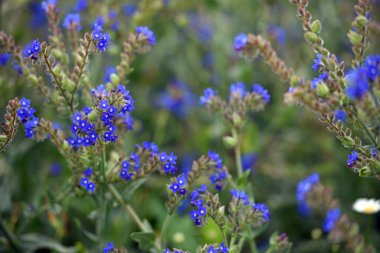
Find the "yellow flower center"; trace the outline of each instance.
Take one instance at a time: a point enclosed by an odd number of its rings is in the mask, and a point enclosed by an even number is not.
[[[374,213],[375,211],[376,213],[376,209],[372,206],[367,206],[363,209],[363,213],[370,214]]]

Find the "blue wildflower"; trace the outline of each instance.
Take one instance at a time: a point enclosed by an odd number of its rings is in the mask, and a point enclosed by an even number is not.
[[[46,11],[48,11],[48,9],[56,6],[57,4],[57,0],[46,0],[48,1],[43,1],[41,4],[42,9]]]
[[[76,13],[70,13],[66,15],[64,19],[63,24],[62,24],[64,28],[68,29],[73,28],[76,30],[80,31],[82,28],[80,24],[80,14]]]
[[[346,111],[340,110],[336,110],[334,113],[334,123],[335,123],[339,120],[343,122],[341,123],[345,123],[347,118],[347,116],[345,112]]]
[[[231,84],[230,89],[230,101],[233,97],[242,98],[245,96],[246,92],[245,88],[245,84],[241,82],[237,82],[239,83]]]
[[[114,243],[112,242],[108,242],[107,241],[106,246],[103,250],[103,253],[111,253],[114,249]]]
[[[41,9],[41,4],[38,2],[29,2],[28,7],[32,16],[31,15],[31,19],[29,23],[30,25],[33,29],[37,29],[43,27],[47,22],[47,16],[44,9],[42,7]]]
[[[231,195],[233,199],[234,199],[240,202],[241,200],[243,204],[247,206],[250,205],[249,195],[247,194],[245,193],[247,192],[236,190],[238,189],[231,189],[230,192]]]
[[[91,167],[90,167],[86,169],[83,173],[85,177],[90,177],[93,173],[93,171]]]
[[[352,167],[356,164],[356,162],[359,158],[359,157],[356,151],[352,151],[352,152],[348,157],[347,162],[347,166],[351,168]]]
[[[367,57],[364,62],[364,67],[366,71],[367,76],[370,81],[373,82],[379,74],[380,60],[380,55],[371,55]]]
[[[52,163],[50,167],[50,169],[49,174],[54,177],[55,177],[59,176],[62,170],[62,166],[58,163]]]
[[[254,203],[253,206],[252,206],[255,211],[255,212],[259,212],[261,216],[265,221],[266,222],[268,222],[270,217],[270,212],[268,206],[263,203]]]
[[[286,40],[286,34],[285,30],[281,27],[273,24],[269,24],[267,28],[268,33],[272,35],[276,40],[278,44],[283,45],[285,44]]]
[[[108,48],[110,41],[111,38],[109,34],[108,33],[104,33],[102,37],[99,40],[97,44],[98,49],[103,52],[104,51]]]
[[[369,84],[368,79],[366,68],[362,67],[359,67],[354,71],[347,75],[346,76],[348,84],[347,85],[346,89],[346,93],[349,98],[353,100],[361,99],[364,95],[366,95],[370,88]]]
[[[242,50],[248,42],[248,36],[246,34],[240,33],[242,34],[238,34],[234,39],[234,47],[235,51],[239,51],[238,52]]]
[[[156,38],[154,32],[149,29],[148,27],[144,26],[138,26],[140,27],[136,27],[135,30],[136,34],[142,36],[143,39],[147,41],[150,45],[155,45],[156,43]]]
[[[219,251],[222,253],[228,253],[229,252],[229,248],[226,246],[224,242],[222,242],[219,247]]]
[[[311,82],[311,89],[314,90],[316,89],[317,85],[318,85],[324,81],[328,80],[328,73],[324,72],[325,73],[320,73],[318,77],[313,79]]]
[[[100,29],[98,28],[102,29],[104,27],[105,23],[105,18],[102,16],[98,16],[93,23],[93,28],[94,30],[96,29]]]
[[[132,17],[133,15],[137,10],[137,6],[134,4],[127,3],[129,4],[125,4],[122,8],[124,15],[128,17]]]
[[[74,10],[78,12],[81,12],[87,9],[88,7],[88,0],[77,0],[77,1],[74,7]]]
[[[322,58],[323,58],[322,54],[317,54],[315,59],[314,60],[314,64],[312,65],[312,69],[316,71],[319,70],[319,69],[322,64]]]
[[[271,97],[269,93],[268,94],[268,90],[264,89],[261,85],[257,84],[254,84],[253,87],[253,92],[254,92],[260,95],[263,99],[265,103],[268,103],[270,101],[270,97]]]
[[[105,71],[105,75],[103,80],[104,80],[105,83],[111,82],[110,76],[112,75],[110,74],[117,74],[117,71],[115,67],[106,67]]]
[[[39,53],[41,49],[41,45],[37,38],[25,46],[25,47],[23,51],[24,57],[34,59],[32,60],[36,60],[38,57],[38,53]]]
[[[11,57],[11,54],[9,53],[0,53],[0,66],[5,66],[9,61]]]
[[[378,154],[377,156],[378,151],[377,153],[377,148],[371,148],[370,152],[372,157],[377,158]]]
[[[204,95],[200,97],[200,104],[202,105],[206,105],[211,102],[212,98],[213,100],[213,97],[218,93],[211,88],[208,88],[204,90]]]
[[[335,226],[341,215],[341,212],[339,208],[335,208],[335,209],[330,210],[326,213],[326,217],[323,223],[323,231],[326,232],[330,232]]]
[[[248,154],[244,154],[242,157],[242,161],[243,171],[249,170],[251,169],[253,170],[255,166],[256,162],[258,158],[258,155],[254,153],[250,153]]]
[[[319,182],[319,174],[315,173],[313,173],[303,180],[300,181],[297,186],[297,191],[296,195],[298,204],[298,210],[301,215],[308,215],[309,211],[309,209],[307,205],[307,195],[311,190],[313,186]]]

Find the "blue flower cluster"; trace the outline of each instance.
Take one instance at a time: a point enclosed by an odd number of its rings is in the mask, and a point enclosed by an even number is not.
[[[215,185],[215,189],[220,191],[221,189],[222,191],[223,186],[222,182],[227,178],[227,173],[225,169],[223,169],[222,159],[221,159],[219,154],[215,153],[216,152],[209,151],[208,154],[209,159],[213,162],[213,172],[209,177],[211,184]]]
[[[80,24],[80,14],[76,13],[71,13],[66,15],[63,21],[63,24],[62,24],[65,29],[70,29],[72,27],[79,32],[82,28]]]
[[[346,115],[345,111],[339,109],[335,111],[334,114],[334,123],[335,123],[339,120],[343,123],[345,123],[347,119],[347,113]]]
[[[177,157],[172,153],[169,154],[169,155],[165,152],[163,152],[158,155],[160,160],[163,164],[163,166],[162,168],[166,174],[174,174],[178,169],[178,167],[176,165],[176,161]]]
[[[335,226],[337,222],[341,216],[341,213],[340,208],[334,208],[336,209],[332,209],[328,211],[327,210],[325,221],[324,219],[323,226],[323,231],[326,232],[330,232]]]
[[[38,58],[38,53],[39,53],[41,49],[41,45],[38,39],[33,40],[33,41],[26,45],[23,51],[24,57],[34,59],[32,60],[37,60]]]
[[[9,61],[11,57],[11,54],[9,53],[0,53],[0,66],[5,66]]]
[[[19,101],[21,106],[17,111],[17,115],[18,117],[24,125],[25,127],[25,134],[28,138],[32,139],[34,135],[34,128],[38,125],[39,121],[34,115],[36,111],[34,108],[30,107],[30,100],[26,99],[27,98],[23,98]]]
[[[255,212],[256,212],[260,213],[261,217],[266,221],[264,222],[268,222],[270,217],[270,212],[268,206],[263,203],[254,203],[252,206]]]
[[[207,252],[208,253],[227,253],[229,252],[229,248],[224,244],[226,243],[222,242],[219,247],[215,247],[212,245],[208,247]]]
[[[124,160],[121,164],[121,169],[119,175],[123,180],[130,180],[138,171],[141,165],[140,158],[140,156],[136,153],[131,153],[129,157],[129,159]]]
[[[138,36],[141,36],[144,41],[147,41],[150,46],[155,45],[156,43],[156,38],[154,32],[149,29],[148,27],[144,26],[140,26],[135,28],[135,31]]]
[[[206,105],[211,102],[212,98],[218,93],[211,88],[208,88],[204,90],[204,95],[200,97],[200,104],[202,105]]]
[[[195,207],[197,209],[193,209],[190,213],[190,216],[196,226],[200,226],[203,224],[204,218],[207,212],[207,209],[202,198],[202,194],[204,194],[205,193],[207,189],[206,185],[203,185],[198,188],[194,189],[193,191],[190,195],[190,202],[191,206]]]
[[[93,174],[93,172],[91,168],[87,168],[84,172],[84,178],[83,176],[80,180],[80,186],[81,186],[86,189],[87,192],[89,192],[93,193],[95,191],[96,187],[95,183],[90,181],[90,179],[89,179]]]
[[[184,174],[182,174],[174,178],[172,178],[172,182],[169,187],[169,188],[172,192],[177,194],[178,193],[183,196],[186,195],[187,191],[185,187],[184,187],[187,183],[187,182],[186,178]]]
[[[328,75],[325,71],[324,73],[320,73],[318,77],[313,79],[312,78],[311,85],[311,89],[314,90],[317,88],[317,84],[318,85],[327,80],[328,80]]]
[[[103,248],[103,253],[109,253],[113,252],[114,248],[114,243],[112,242],[108,242],[107,241],[106,246],[107,247]]]
[[[323,58],[322,54],[317,54],[315,59],[314,60],[314,64],[312,65],[312,69],[316,71],[319,70],[320,66],[322,66],[322,56]]]
[[[313,173],[305,179],[299,182],[297,187],[297,191],[296,195],[298,204],[298,210],[301,215],[305,216],[309,214],[309,208],[307,205],[307,195],[315,184],[319,183],[319,174],[315,173]]]
[[[135,12],[136,12],[138,8],[137,8],[136,4],[130,3],[128,3],[124,5],[122,9],[123,9],[123,14],[128,17],[132,17]]]
[[[195,103],[195,98],[194,94],[190,91],[189,87],[183,82],[177,80],[173,80],[168,86],[166,91],[160,94],[157,100],[157,104],[162,107],[174,113],[177,117],[181,118],[185,117],[192,108]]]
[[[238,34],[234,39],[234,47],[235,51],[239,52],[240,51],[243,49],[248,42],[248,36],[246,34],[240,33],[242,34]]]
[[[239,83],[231,84],[230,89],[230,98],[228,99],[232,100],[235,97],[240,99],[244,97],[246,95],[245,84],[241,82],[237,82]]]
[[[378,77],[379,73],[380,61],[380,55],[371,55],[366,58],[363,65],[359,67],[355,70],[346,75],[347,82],[346,93],[349,98],[353,100],[361,99],[370,89],[370,83],[374,82],[374,80]]]
[[[77,1],[74,7],[74,10],[78,12],[81,12],[87,9],[88,7],[88,0],[77,0]]]
[[[348,157],[347,162],[347,166],[351,168],[352,167],[356,164],[356,162],[359,158],[359,157],[356,151],[352,151],[352,152]]]
[[[245,193],[247,192],[236,190],[238,189],[232,189],[231,188],[230,193],[233,199],[235,199],[237,202],[242,203],[246,206],[248,206],[252,203],[251,202],[249,198],[250,198],[248,194]]]
[[[46,11],[44,12],[47,12],[49,8],[55,7],[57,4],[57,0],[46,0],[48,1],[43,1],[41,4],[42,9]]]
[[[99,136],[95,128],[95,124],[91,123],[88,118],[88,115],[91,113],[92,109],[86,106],[81,112],[76,112],[72,117],[72,121],[71,129],[73,136],[69,137],[67,141],[68,141],[69,145],[76,149],[82,146],[85,147],[95,145],[99,137]]]
[[[103,29],[104,21],[102,23],[100,20],[96,20],[98,21],[95,21],[94,28],[92,32],[92,36],[95,41],[97,41],[97,47],[101,52],[105,51],[108,47],[110,42],[111,37],[110,36],[107,32],[103,33]]]
[[[260,95],[263,99],[265,103],[269,103],[270,99],[271,98],[269,92],[268,94],[268,90],[264,89],[261,85],[257,84],[254,84],[253,87],[253,92],[254,92]]]

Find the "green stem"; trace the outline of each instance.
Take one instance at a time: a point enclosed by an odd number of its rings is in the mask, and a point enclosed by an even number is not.
[[[234,235],[232,235],[229,245],[230,250],[233,246],[235,242],[236,238],[236,236]]]
[[[238,176],[239,179],[242,176],[243,172],[241,157],[240,142],[241,142],[240,131],[236,130],[238,129],[233,128],[232,131],[232,137],[236,139],[237,141],[234,149],[235,155],[235,160]]]
[[[126,203],[125,202],[121,195],[117,190],[112,184],[109,184],[108,187],[115,198],[118,201],[120,205],[124,207],[130,217],[132,218],[142,231],[147,232],[149,231],[143,223],[139,217],[136,213],[131,205]]]
[[[362,126],[369,139],[371,140],[372,144],[376,146],[376,141],[367,127],[364,123],[355,112],[349,109],[348,109],[354,116]]]
[[[159,239],[158,239],[160,244],[162,248],[164,248],[166,244],[166,233],[167,229],[169,226],[171,220],[173,216],[173,214],[168,214],[165,219],[163,225],[160,235]]]
[[[251,250],[251,253],[258,253],[257,247],[255,242],[255,238],[249,238],[248,242]]]
[[[243,237],[241,237],[238,243],[239,251],[240,253],[244,244],[245,238]]]
[[[4,221],[0,220],[0,232],[2,232],[9,244],[10,248],[14,249],[13,250],[13,252],[20,252],[20,250],[17,245],[16,242],[14,235],[13,236],[12,231],[11,233],[3,222]]]

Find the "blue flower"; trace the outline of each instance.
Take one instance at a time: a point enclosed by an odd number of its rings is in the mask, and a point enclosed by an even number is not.
[[[300,181],[297,186],[297,191],[296,195],[300,214],[305,216],[309,214],[309,209],[307,205],[307,195],[311,190],[313,186],[319,182],[319,174],[315,173],[313,173],[303,180]]]
[[[55,177],[59,176],[62,170],[62,166],[58,163],[52,163],[50,167],[50,169],[49,174],[54,177]]]
[[[229,249],[225,244],[226,243],[222,242],[219,247],[219,251],[222,253],[228,253]]]
[[[367,76],[370,81],[373,82],[379,74],[380,59],[380,55],[371,55],[367,57],[364,62],[364,67],[366,71]]]
[[[347,118],[347,117],[346,113],[342,110],[336,110],[334,113],[334,123],[335,123],[339,120],[343,122],[341,123],[345,123]]]
[[[42,9],[46,11],[48,11],[49,8],[56,6],[57,2],[57,0],[46,0],[48,1],[43,1],[41,4]]]
[[[93,173],[93,171],[91,167],[90,167],[86,169],[83,173],[85,177],[90,177]]]
[[[230,89],[230,101],[233,97],[242,98],[245,96],[246,92],[244,83],[240,82],[233,84],[231,84]]]
[[[214,245],[213,247],[212,245],[208,247],[207,252],[208,253],[218,253],[218,251],[215,247],[214,249]]]
[[[128,17],[132,17],[133,15],[137,10],[137,6],[134,4],[125,4],[122,9],[123,9],[123,11],[124,15]]]
[[[245,34],[241,33],[237,35],[234,39],[234,49],[237,51],[241,51],[245,46],[248,42],[248,36]]]
[[[87,9],[88,7],[88,1],[86,0],[77,0],[77,1],[74,7],[74,10],[78,12],[81,12]]]
[[[156,43],[156,38],[154,32],[149,29],[148,27],[144,26],[138,26],[140,27],[136,27],[135,30],[136,34],[142,36],[144,40],[149,41],[147,42],[151,45],[155,45]]]
[[[260,213],[263,219],[267,222],[269,221],[270,213],[268,206],[263,203],[254,203],[253,206],[252,206],[255,211]]]
[[[231,189],[230,191],[232,198],[238,201],[242,201],[243,204],[247,206],[250,205],[249,195],[247,194],[245,193],[247,192],[236,190],[238,189]]]
[[[256,162],[258,158],[258,155],[254,153],[247,153],[249,154],[244,154],[242,158],[242,163],[243,169],[244,171],[252,169],[253,170],[255,166]]]
[[[11,54],[9,53],[0,53],[0,66],[5,66],[9,61],[11,57]]]
[[[222,168],[223,164],[222,163],[222,158],[221,160],[220,155],[215,152],[211,151],[208,151],[208,155],[209,159],[213,161],[215,164],[216,168]]]
[[[271,97],[269,93],[268,94],[268,90],[264,89],[261,85],[257,84],[254,84],[253,87],[253,92],[254,92],[260,95],[263,99],[265,103],[268,103],[270,101],[270,97]]]
[[[352,151],[352,152],[348,157],[347,162],[347,166],[351,168],[352,167],[356,164],[356,162],[359,158],[356,151]]]
[[[103,253],[111,253],[114,249],[114,243],[112,242],[108,242],[107,241],[106,246],[103,250]]]
[[[117,71],[115,67],[106,67],[105,71],[104,82],[106,83],[111,82],[110,76],[112,75],[110,74],[117,74]]]
[[[322,58],[323,58],[322,54],[317,54],[315,59],[314,60],[314,64],[312,65],[312,69],[316,71],[319,69],[322,64]]]
[[[323,223],[323,231],[326,232],[330,232],[335,226],[341,215],[341,212],[339,208],[335,208],[335,209],[330,210],[326,213],[326,217]]]
[[[206,88],[208,89],[204,90],[204,95],[200,97],[200,103],[201,105],[205,105],[208,104],[217,93],[216,91],[215,91],[211,88]]]
[[[34,59],[32,60],[36,60],[38,57],[38,53],[39,53],[41,49],[41,45],[37,38],[25,46],[25,47],[23,51],[24,57]]]
[[[103,111],[108,109],[109,107],[109,103],[107,99],[103,99],[105,100],[101,100],[99,103],[99,109],[100,107]]]
[[[363,67],[359,67],[354,71],[347,75],[346,76],[348,84],[346,89],[346,93],[349,98],[353,100],[361,99],[364,95],[366,95],[370,88],[366,69]]]
[[[111,38],[109,34],[108,33],[104,33],[102,37],[99,40],[97,44],[98,49],[103,52],[104,51],[108,48],[110,41]]]
[[[370,152],[372,157],[377,158],[377,148],[371,148]]]
[[[318,77],[319,78],[314,78],[311,82],[311,89],[314,90],[316,89],[317,85],[318,85],[324,81],[328,80],[328,73],[324,72],[325,73],[320,73]]]
[[[63,27],[67,29],[71,29],[69,28],[74,27],[76,31],[77,30],[80,31],[82,27],[81,28],[80,21],[80,14],[76,13],[70,13],[65,16],[63,23]]]
[[[276,40],[278,44],[283,45],[285,44],[286,40],[286,34],[285,30],[281,27],[273,24],[269,24],[267,28],[268,33],[272,35]]]

